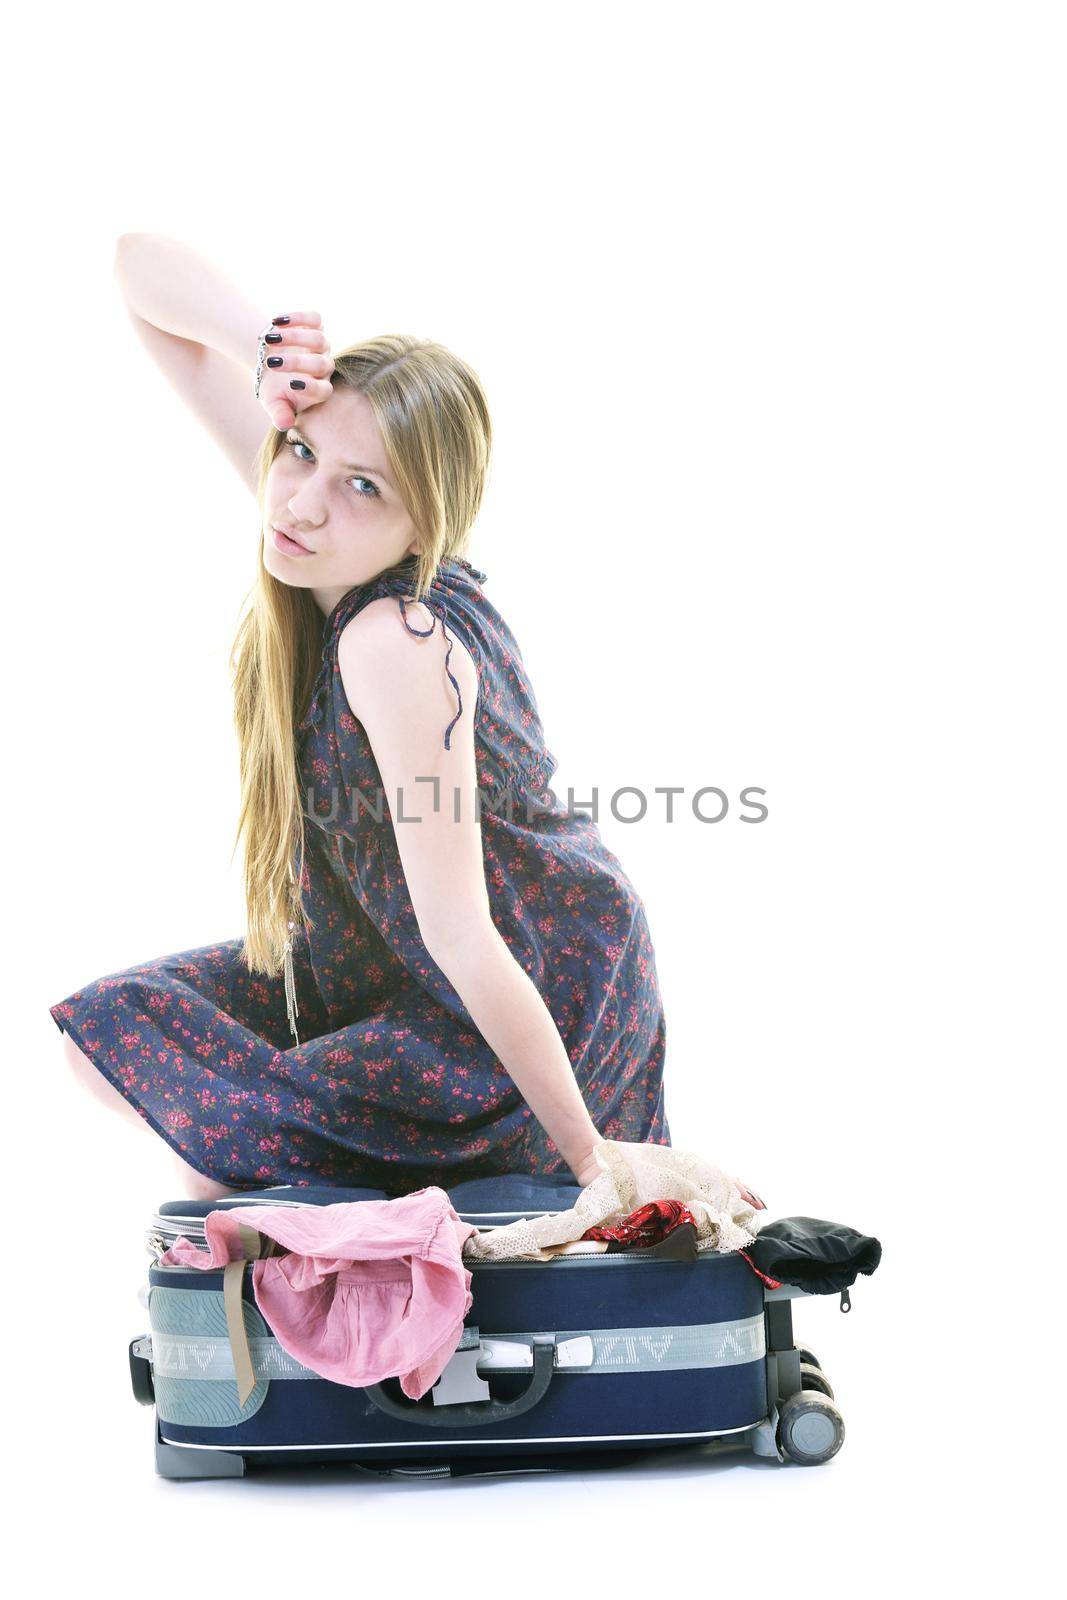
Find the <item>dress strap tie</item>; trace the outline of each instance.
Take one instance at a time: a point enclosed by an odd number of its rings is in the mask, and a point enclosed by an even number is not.
[[[297,1044],[301,1043],[297,1027],[298,1010],[293,959],[293,935],[296,924],[291,918],[288,922],[288,936],[285,942],[283,966],[284,989],[288,1019],[292,1033]],[[295,874],[290,860],[288,868],[291,883],[295,886]]]
[[[459,705],[458,711],[449,724],[444,736],[444,748],[449,751],[451,731],[462,714],[462,699],[459,683],[449,668],[448,664],[454,640],[448,636],[444,615],[440,614],[443,636],[447,641],[445,664],[446,672],[455,689]],[[424,601],[433,618],[430,628],[424,630],[413,627],[406,617],[405,605],[411,603],[403,596],[397,596],[400,605],[402,617],[409,633],[419,637],[429,637],[435,629],[438,614],[428,602]]]

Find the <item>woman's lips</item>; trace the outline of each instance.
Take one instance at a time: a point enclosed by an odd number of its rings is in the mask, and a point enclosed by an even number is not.
[[[272,530],[273,540],[277,549],[283,554],[295,556],[307,556],[315,553],[306,548],[274,526]]]

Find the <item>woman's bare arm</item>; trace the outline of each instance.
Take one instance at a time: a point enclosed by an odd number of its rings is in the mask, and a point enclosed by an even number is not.
[[[337,657],[348,706],[364,727],[377,762],[394,829],[400,863],[423,944],[467,1008],[473,1022],[579,1181],[587,1182],[594,1148],[601,1138],[584,1103],[565,1045],[544,999],[492,920],[478,807],[474,728],[479,679],[474,661],[456,636],[450,640],[463,709],[447,750],[442,747],[442,729],[455,710],[445,673],[442,631],[436,627],[425,640],[409,634],[391,596],[370,601],[341,632]],[[410,625],[425,629],[434,619],[417,604]]]
[[[272,315],[246,298],[221,272],[190,246],[167,236],[138,232],[121,234],[116,244],[115,273],[137,335],[164,375],[202,423],[254,494],[256,488],[252,461],[272,423],[253,390],[259,337]],[[308,329],[292,334],[317,352],[327,348],[320,329]]]

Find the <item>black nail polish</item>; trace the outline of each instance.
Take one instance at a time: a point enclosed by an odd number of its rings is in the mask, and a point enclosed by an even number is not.
[[[268,367],[276,368],[283,365],[283,358],[279,356],[269,356],[266,363]]]
[[[283,335],[279,333],[267,333],[265,336],[265,342],[270,343],[275,343],[282,342]]]
[[[301,390],[307,387],[303,380],[293,379],[289,381],[291,389],[297,389]]]
[[[289,324],[290,320],[289,315],[272,318],[272,323],[275,325]]]

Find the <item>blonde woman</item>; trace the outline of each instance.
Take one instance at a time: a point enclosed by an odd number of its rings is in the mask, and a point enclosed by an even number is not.
[[[51,1008],[75,1070],[93,1092],[159,1134],[175,1151],[188,1196],[206,1199],[273,1184],[371,1186],[396,1194],[502,1172],[569,1173],[583,1186],[599,1174],[594,1148],[602,1138],[670,1145],[663,1095],[665,1024],[648,924],[638,894],[590,818],[567,809],[548,786],[555,769],[517,642],[466,554],[490,463],[491,423],[483,388],[468,363],[434,341],[391,334],[332,351],[317,313],[292,309],[268,317],[191,248],[154,234],[120,237],[115,268],[134,327],[148,351],[256,497],[260,532],[255,581],[233,651],[247,927],[244,937],[163,957],[91,982]]]

